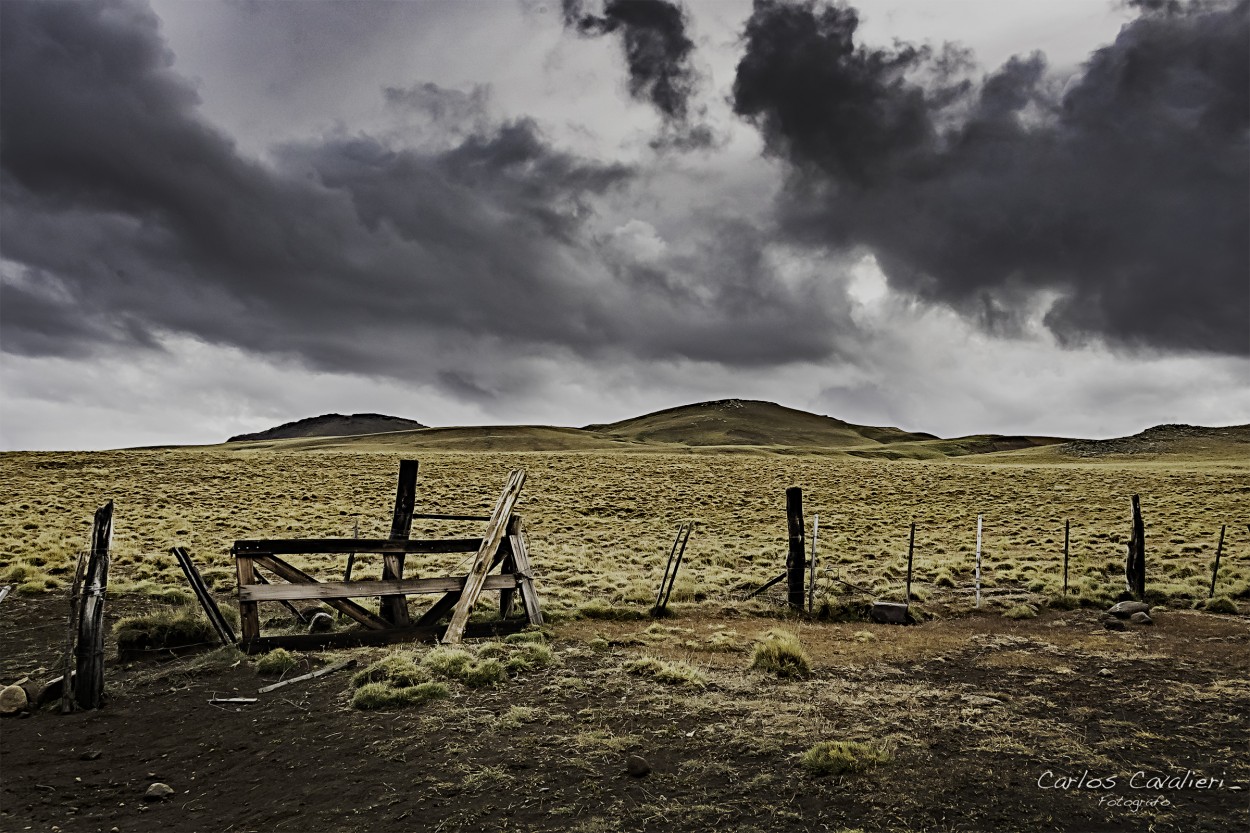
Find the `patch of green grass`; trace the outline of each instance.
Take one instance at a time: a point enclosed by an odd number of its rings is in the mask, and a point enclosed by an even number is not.
[[[1236,615],[1239,611],[1235,603],[1229,597],[1220,595],[1212,598],[1206,601],[1204,605],[1204,609],[1212,613]]]
[[[752,657],[751,668],[783,678],[805,678],[811,675],[810,659],[795,634],[781,629],[769,630],[756,646]]]
[[[540,630],[527,630],[505,636],[504,642],[511,645],[535,644],[544,645],[548,642],[547,636]]]
[[[803,753],[800,761],[803,768],[810,774],[815,776],[834,775],[849,773],[861,773],[890,762],[891,756],[883,750],[863,743],[851,741],[826,741],[815,744]]]
[[[371,683],[386,683],[395,687],[411,687],[429,681],[433,675],[429,669],[419,664],[411,654],[398,652],[389,655],[353,675],[351,685],[356,689]]]
[[[256,669],[259,674],[268,675],[278,675],[288,673],[301,665],[302,661],[299,656],[283,648],[277,648],[264,655],[256,661]]]
[[[463,649],[440,647],[431,651],[423,657],[420,664],[435,675],[458,681],[470,687],[477,688],[499,685],[507,679],[503,664],[494,658],[475,659],[473,655]]]
[[[1024,603],[1013,605],[1002,613],[1004,618],[1016,620],[1031,619],[1037,617],[1038,611],[1034,606]]]
[[[351,700],[351,707],[362,710],[371,710],[409,708],[421,705],[432,700],[450,697],[450,688],[443,682],[427,682],[412,686],[395,687],[386,683],[378,682],[363,685],[357,689]]]
[[[689,687],[702,688],[706,686],[707,680],[704,674],[687,663],[679,661],[668,661],[650,656],[645,656],[627,662],[622,666],[627,673],[651,678],[664,683]]]
[[[555,663],[557,659],[552,649],[545,644],[535,643],[522,643],[505,661],[506,671],[513,672],[529,671],[537,668],[546,667]]]
[[[216,632],[197,607],[184,606],[159,609],[147,614],[124,617],[115,624],[114,633],[119,651],[129,651],[163,649],[217,643],[218,639]]]

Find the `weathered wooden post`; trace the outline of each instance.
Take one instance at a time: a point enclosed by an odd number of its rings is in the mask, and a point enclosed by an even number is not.
[[[802,489],[798,486],[787,488],[786,497],[789,547],[786,565],[787,573],[788,604],[794,611],[802,611],[804,598],[804,577],[806,556],[804,540],[805,534],[802,505]]]
[[[1209,598],[1213,598],[1216,584],[1217,577],[1225,534],[1226,525],[1222,525],[1220,532],[1219,541],[1217,545],[1217,551],[1213,567],[1211,583],[1210,587]]]
[[[102,705],[104,688],[104,641],[105,631],[103,622],[113,528],[114,504],[112,500],[96,511],[93,524],[91,546],[86,575],[84,592],[78,623],[78,637],[76,649],[76,675],[74,679],[74,699],[78,707],[85,709],[97,709]]]
[[[392,525],[389,536],[390,541],[406,541],[409,537],[415,504],[415,494],[419,463],[415,460],[401,460],[398,478]],[[407,626],[411,624],[405,595],[382,596],[379,612],[382,619],[391,624],[399,626]],[[405,553],[384,553],[382,580],[403,580]]]
[[[1066,597],[1069,587],[1069,546],[1070,524],[1070,519],[1065,519],[1065,526],[1064,549],[1063,572],[1063,593]]]
[[[979,514],[977,524],[977,531],[975,561],[975,606],[979,609],[981,594],[981,558],[982,536],[982,520],[983,516]]]
[[[817,513],[814,518],[809,577],[808,590],[808,612],[810,616],[814,610],[814,597],[816,581],[816,556],[819,525],[819,516]]]
[[[1140,507],[1140,499],[1138,495],[1133,495],[1131,500],[1132,506],[1132,526],[1130,539],[1127,546],[1127,554],[1125,568],[1127,590],[1139,601],[1144,600],[1145,590],[1145,556],[1144,527]]]
[[[916,526],[914,520],[910,527],[910,531],[906,580],[905,601],[909,606],[912,599],[910,588],[912,582],[914,545]]]

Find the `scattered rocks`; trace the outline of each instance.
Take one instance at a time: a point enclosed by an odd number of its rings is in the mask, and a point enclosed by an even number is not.
[[[313,633],[326,632],[331,630],[333,626],[333,619],[328,613],[321,611],[314,614],[311,618],[308,625],[308,633]]]
[[[0,714],[7,715],[15,714],[25,709],[29,703],[26,692],[20,685],[11,685],[0,690]]]
[[[1113,617],[1109,617],[1103,620],[1103,625],[1107,630],[1116,631],[1125,631],[1127,628],[1126,624],[1120,619]]]
[[[641,778],[650,774],[652,770],[648,761],[640,755],[630,755],[626,762],[626,770],[629,775],[636,778]]]
[[[1116,604],[1107,611],[1108,614],[1124,619],[1129,618],[1136,613],[1148,613],[1152,606],[1144,602],[1132,601],[1124,601]]]
[[[147,789],[143,796],[144,800],[152,802],[165,800],[175,794],[175,790],[167,784],[160,782],[153,782]]]
[[[1131,615],[1130,620],[1132,623],[1140,625],[1153,625],[1154,623],[1153,619],[1145,612],[1136,612]]]

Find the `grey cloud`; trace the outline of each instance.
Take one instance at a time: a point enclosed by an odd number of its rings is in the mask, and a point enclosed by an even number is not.
[[[531,120],[492,124],[444,147],[418,149],[368,135],[340,136],[275,147],[266,163],[240,156],[230,139],[201,117],[194,88],[175,71],[154,15],[138,2],[40,3],[0,3],[0,164],[4,259],[59,290],[35,296],[20,282],[6,282],[0,311],[5,350],[37,355],[126,343],[149,349],[169,333],[301,361],[316,369],[424,380],[451,390],[492,389],[463,374],[461,344],[479,341],[506,355],[576,352],[583,357],[704,359],[756,365],[830,354],[843,324],[836,289],[779,284],[759,256],[768,239],[752,227],[706,226],[685,249],[649,265],[661,278],[649,281],[637,265],[607,257],[603,240],[602,204],[630,187],[636,173],[626,166],[592,161],[554,149]],[[389,94],[393,104],[439,109],[442,119],[479,119],[474,96],[420,85]]]
[[[782,208],[786,228],[796,239],[843,248],[866,246],[876,253],[892,284],[997,322],[1021,307],[1017,299],[1042,289],[1059,295],[1045,321],[1067,343],[1100,337],[1115,344],[1244,354],[1250,351],[1250,143],[1250,29],[1247,3],[1136,2],[1141,12],[1111,44],[1092,54],[1081,75],[1060,92],[1041,55],[1014,58],[976,84],[959,80],[960,53],[907,45],[878,50],[854,42],[859,16],[851,7],[758,0],[744,32],[745,51],[734,84],[734,110],[758,126],[769,152],[790,162],[795,173]]]

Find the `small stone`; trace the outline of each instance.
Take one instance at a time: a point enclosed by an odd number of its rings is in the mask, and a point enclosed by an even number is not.
[[[1154,623],[1153,619],[1145,612],[1136,612],[1131,615],[1130,620],[1132,623],[1140,625],[1153,625]]]
[[[0,714],[9,715],[18,713],[27,707],[28,701],[26,692],[21,686],[11,685],[0,690]]]
[[[326,632],[331,630],[333,626],[333,618],[327,613],[323,611],[314,614],[309,621],[308,629],[308,633],[313,633]]]
[[[638,755],[632,755],[628,757],[626,764],[626,769],[629,775],[636,778],[641,778],[647,776],[652,771],[650,765],[646,759]]]
[[[1108,668],[1101,668],[1097,673],[1099,676],[1106,677],[1114,676],[1114,672]]]
[[[1143,602],[1135,601],[1124,601],[1118,603],[1109,609],[1107,613],[1120,618],[1128,618],[1133,614],[1139,612],[1147,612],[1151,609],[1150,605]]]
[[[101,757],[102,752],[99,750],[87,750],[80,755],[80,759],[86,761],[92,761]]]
[[[990,707],[1003,705],[1003,701],[997,698],[987,696],[975,695],[963,695],[961,699],[965,702],[972,706],[979,707]]]
[[[1126,624],[1121,620],[1113,617],[1109,617],[1103,620],[1103,625],[1107,630],[1116,631],[1122,631],[1126,630]]]
[[[155,782],[148,787],[143,796],[144,800],[149,801],[159,801],[167,799],[175,793],[174,789],[165,783],[159,782]]]

